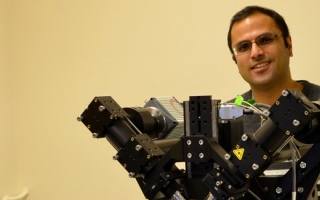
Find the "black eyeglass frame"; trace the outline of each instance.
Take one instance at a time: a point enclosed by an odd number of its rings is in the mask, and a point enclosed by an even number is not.
[[[265,47],[270,45],[276,42],[277,41],[277,37],[281,37],[282,35],[283,34],[265,33],[260,35],[253,41],[248,41],[250,40],[243,41],[235,45],[232,49],[235,56],[237,56],[245,54],[250,52],[252,48],[252,43],[256,43],[258,47]],[[241,52],[237,51],[237,47],[239,47],[244,44],[248,45],[247,49],[246,50]],[[272,39],[271,41],[267,41],[267,42],[262,40],[262,39],[266,39],[266,36],[272,36],[267,38],[268,39]],[[265,44],[263,43],[264,41],[265,43]],[[261,39],[261,43],[260,41]]]

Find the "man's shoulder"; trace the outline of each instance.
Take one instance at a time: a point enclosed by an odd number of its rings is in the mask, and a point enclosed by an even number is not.
[[[297,81],[300,83],[304,85],[304,87],[302,91],[311,101],[319,101],[320,99],[320,85],[315,84],[305,80],[300,80],[302,81]]]

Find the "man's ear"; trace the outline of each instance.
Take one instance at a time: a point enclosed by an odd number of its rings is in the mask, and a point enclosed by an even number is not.
[[[236,55],[232,55],[233,62],[234,61],[237,65],[237,62],[235,56]]]
[[[286,39],[288,44],[289,56],[292,57],[293,55],[292,45],[292,41],[291,36],[288,36]]]

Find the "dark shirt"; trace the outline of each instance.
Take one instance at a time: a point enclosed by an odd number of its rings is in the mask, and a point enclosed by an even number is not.
[[[320,86],[318,85],[316,85],[305,80],[300,80],[296,82],[298,82],[300,83],[304,86],[302,92],[306,97],[312,101],[320,101]],[[248,133],[251,133],[256,132],[258,128],[259,128],[261,123],[261,119],[259,115],[246,115],[241,118],[243,119],[244,133],[250,134]],[[247,101],[253,98],[252,95],[252,91],[250,90],[241,95],[243,97],[245,101]],[[234,102],[234,98],[233,100],[229,101],[230,102]]]

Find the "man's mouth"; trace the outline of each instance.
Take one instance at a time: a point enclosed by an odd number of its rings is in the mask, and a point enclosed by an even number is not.
[[[252,67],[252,69],[258,69],[264,67],[266,65],[270,64],[271,63],[269,60],[268,62],[264,62],[259,64]]]

